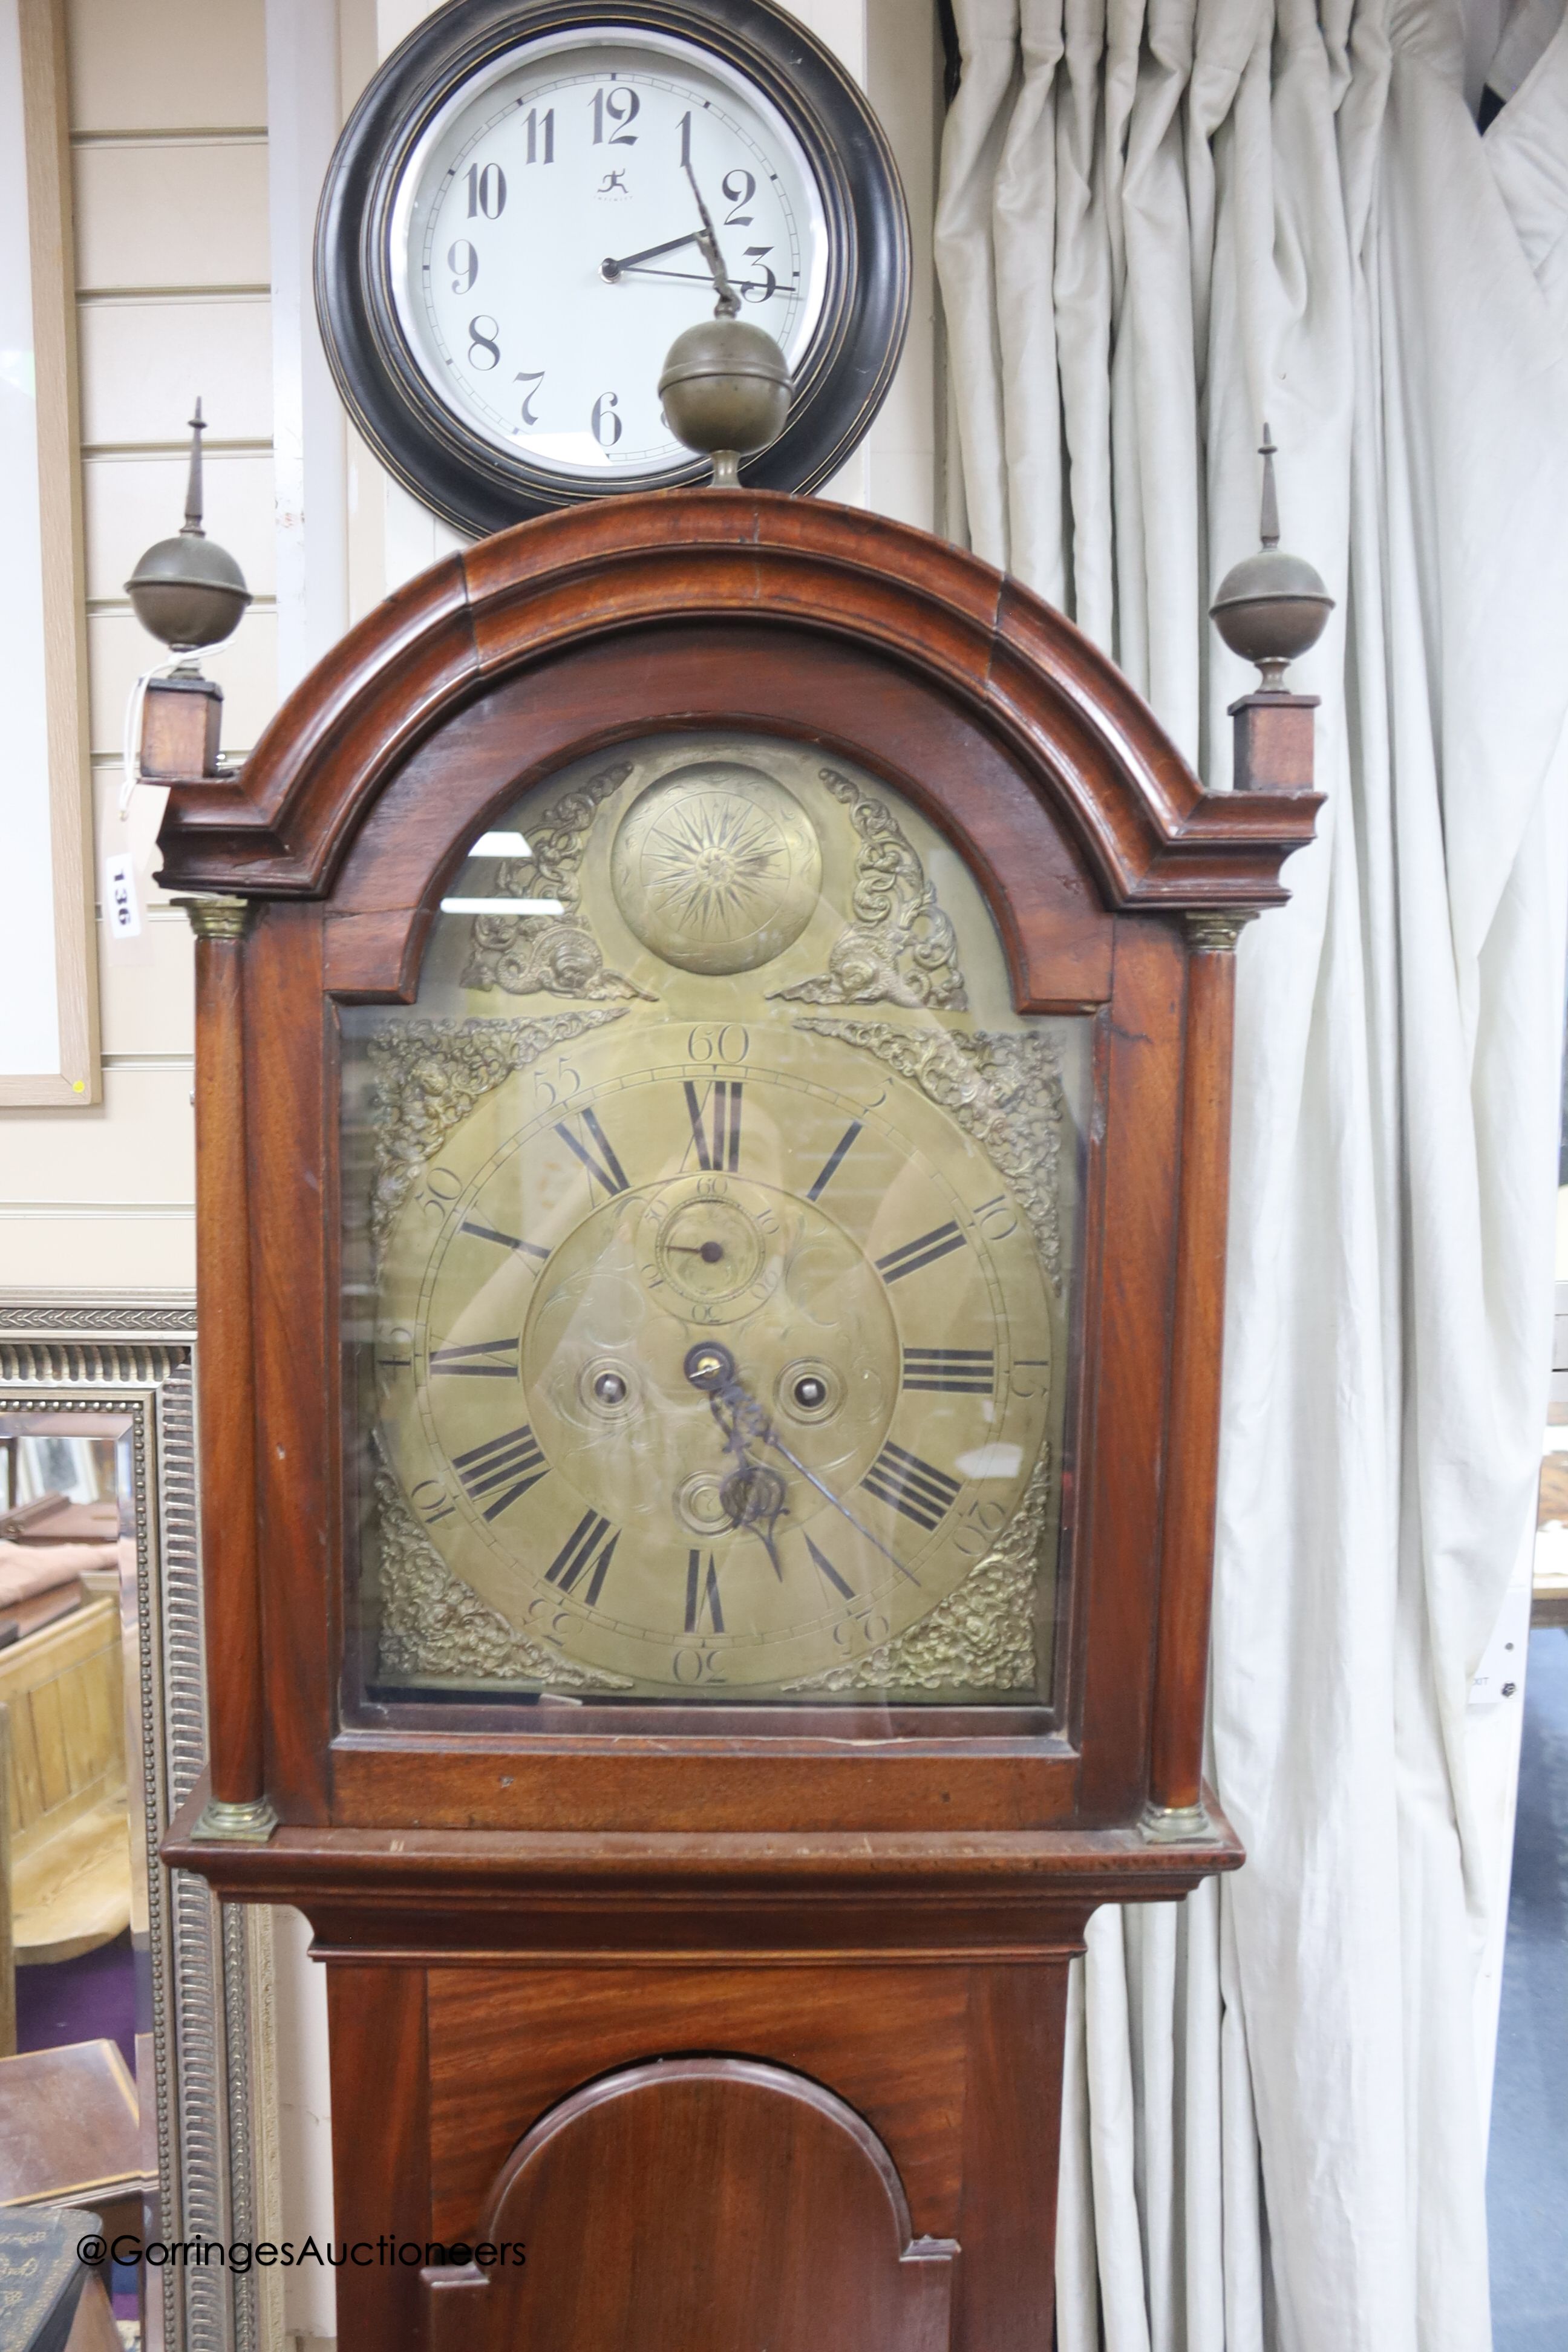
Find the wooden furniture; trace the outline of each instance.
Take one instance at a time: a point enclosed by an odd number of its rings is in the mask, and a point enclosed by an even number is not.
[[[111,1500],[79,1505],[62,1493],[48,1493],[0,1516],[0,1538],[23,1544],[46,1545],[89,1542],[112,1544],[120,1534],[119,1506]]]
[[[163,835],[164,880],[196,898],[204,1547],[212,1699],[211,1795],[179,1816],[164,1852],[231,1898],[298,1903],[329,1970],[337,2232],[447,2245],[448,2263],[339,2273],[342,2348],[624,2342],[669,2347],[1021,2352],[1047,2339],[1067,1967],[1098,1904],[1176,1896],[1242,1856],[1200,1780],[1216,1449],[1235,940],[1245,919],[1281,901],[1280,864],[1311,835],[1310,704],[1279,694],[1237,706],[1245,794],[1206,795],[1121,675],[1040,601],[952,547],[863,514],[763,495],[679,492],[528,524],[442,562],[382,606],[305,682],[236,776],[175,784]],[[792,744],[888,793],[864,824],[923,912],[975,887],[990,912],[1020,1034],[1037,1015],[1084,1043],[1061,1444],[1039,1685],[1006,1703],[841,1705],[772,1690],[762,1706],[552,1691],[565,1653],[506,1635],[525,1661],[508,1687],[398,1681],[363,1553],[375,1519],[359,1402],[376,1364],[353,1237],[369,1179],[342,1100],[369,1008],[411,1006],[469,846],[577,761],[604,758],[599,784],[652,733]],[[500,1638],[416,1528],[409,1557],[479,1645]],[[721,1656],[714,1590],[694,1549],[686,1616]],[[584,1625],[585,1557],[562,1557],[546,1580]],[[451,1040],[492,1031],[434,1028],[421,1086],[447,1087]],[[518,1342],[470,1334],[458,1354],[513,1373]],[[483,1486],[471,1512],[516,1508],[522,1544],[534,1505]],[[655,967],[628,961],[620,1002],[644,1003]],[[1024,1153],[1008,1183],[1028,1189],[1044,1164]],[[958,1463],[920,1507],[938,1519]],[[555,1015],[550,994],[503,1013]]]
[[[0,1651],[0,1702],[10,1717],[10,1894],[15,1955],[17,1965],[69,1958],[113,1939],[131,1924],[131,1882],[127,1822],[120,1608],[117,1593],[104,1595]]]
[[[86,2204],[126,2227],[139,2228],[143,2180],[137,2090],[119,2049],[112,2041],[101,2040],[12,2055],[0,2062],[0,2208]]]

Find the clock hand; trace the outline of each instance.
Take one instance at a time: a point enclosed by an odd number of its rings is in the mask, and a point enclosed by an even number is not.
[[[908,1580],[919,1583],[920,1580],[900,1560],[895,1553],[869,1530],[826,1484],[819,1478],[776,1436],[770,1424],[764,1424],[762,1433],[763,1441],[772,1446],[867,1540],[881,1552]]]
[[[770,1445],[875,1549],[881,1552],[908,1580],[919,1583],[919,1578],[854,1514],[828,1486],[777,1437],[766,1415],[740,1381],[731,1352],[717,1342],[700,1342],[689,1351],[684,1364],[688,1379],[707,1393],[721,1430],[724,1426],[721,1407],[731,1416],[726,1442],[729,1450],[743,1449],[753,1440]],[[748,1433],[743,1440],[736,1435],[742,1419]]]
[[[711,275],[718,296],[715,316],[733,318],[740,313],[740,299],[730,278],[718,242],[713,222],[688,158],[684,166],[702,222],[701,232],[695,239]]]
[[[721,1483],[719,1498],[735,1531],[752,1527],[766,1549],[776,1577],[782,1583],[784,1572],[773,1535],[779,1517],[787,1511],[786,1488],[778,1473],[752,1461],[744,1441],[732,1435],[726,1444],[739,1457],[738,1467]]]
[[[705,284],[711,281],[697,273],[646,268],[627,263],[619,266],[617,276],[622,273],[647,276],[667,281]],[[742,292],[763,287],[766,281],[759,279],[731,280],[736,291]],[[794,290],[795,281],[776,280],[774,290]],[[607,265],[602,265],[602,272]]]
[[[607,283],[614,283],[622,271],[675,251],[688,245],[700,242],[700,232],[692,231],[626,257],[607,257],[600,263],[600,275]]]

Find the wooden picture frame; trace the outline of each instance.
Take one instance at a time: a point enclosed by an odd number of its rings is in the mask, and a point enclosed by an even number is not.
[[[14,506],[8,553],[13,594],[26,625],[0,629],[0,678],[25,797],[45,783],[47,814],[43,827],[6,824],[10,844],[0,895],[0,993],[10,1005],[33,1007],[32,1036],[13,1015],[0,1033],[0,1108],[94,1106],[101,1096],[89,771],[87,731],[86,637],[72,233],[63,0],[0,0],[0,115],[12,154],[3,169],[25,186],[31,326],[36,519]],[[6,466],[26,454],[26,415],[11,395],[27,386],[5,386],[11,415],[0,449]],[[14,327],[24,323],[21,288],[9,289]],[[20,117],[20,147],[10,135]]]

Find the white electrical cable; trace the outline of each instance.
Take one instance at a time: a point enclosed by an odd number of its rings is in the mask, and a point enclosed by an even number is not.
[[[154,679],[170,674],[178,667],[183,656],[171,657],[139,677],[132,688],[126,709],[122,744],[122,780],[118,807],[118,814],[123,819],[127,812],[132,792],[142,781],[140,752],[142,722],[147,688]]]

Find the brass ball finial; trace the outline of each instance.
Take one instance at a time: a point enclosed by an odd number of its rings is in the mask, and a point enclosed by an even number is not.
[[[694,236],[711,277],[717,299],[714,317],[684,331],[670,348],[658,385],[668,425],[683,445],[712,457],[714,488],[739,488],[739,457],[770,446],[783,430],[789,406],[791,377],[784,353],[771,333],[739,319],[740,297],[724,261],[711,215],[689,158],[684,165],[701,226]]]
[[[1278,450],[1266,420],[1259,452],[1264,461],[1260,524],[1261,551],[1233,566],[1222,582],[1209,611],[1221,636],[1230,649],[1260,668],[1264,693],[1283,693],[1287,665],[1310,648],[1321,635],[1334,604],[1317,571],[1304,560],[1280,551],[1278,499],[1273,461]]]
[[[199,397],[191,421],[192,437],[184,526],[177,536],[157,542],[144,552],[124,586],[142,625],[176,653],[187,654],[222,642],[233,633],[251,598],[240,567],[231,554],[206,537],[203,528],[202,436],[205,428]]]
[[[721,310],[712,318],[685,331],[671,346],[658,387],[670,430],[687,446],[713,457],[713,487],[739,487],[739,457],[770,446],[783,429],[788,411],[792,381],[785,355],[773,335]]]

